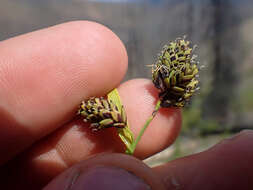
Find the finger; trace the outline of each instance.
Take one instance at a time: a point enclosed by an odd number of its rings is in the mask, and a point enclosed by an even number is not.
[[[126,82],[125,84],[119,87],[119,91],[121,98],[126,110],[130,125],[130,126],[136,138],[148,118],[152,115],[156,104],[158,100],[158,92],[151,81],[144,79],[139,79]],[[143,136],[138,144],[134,155],[142,159],[143,159],[152,155],[159,152],[167,147],[172,144],[178,135],[181,128],[181,110],[174,108],[161,108],[151,123],[148,127]]]
[[[67,189],[70,188],[74,190],[89,189],[96,190],[101,189],[105,190],[110,189],[133,190],[137,190],[141,189],[145,190],[156,189],[163,190],[165,189],[159,178],[153,174],[152,170],[140,161],[133,157],[121,154],[103,154],[89,159],[79,164],[78,164],[66,171],[55,179],[48,185],[43,189],[46,190]]]
[[[125,147],[121,142],[117,135],[116,129],[111,128],[94,133],[89,129],[89,125],[80,120],[69,123],[64,127],[53,133],[50,137],[45,139],[41,142],[34,145],[32,149],[21,157],[16,165],[12,163],[8,164],[13,168],[6,166],[7,170],[11,175],[2,177],[6,183],[13,186],[12,179],[14,177],[21,180],[19,182],[16,180],[14,185],[21,187],[25,187],[33,185],[37,185],[36,189],[38,189],[49,181],[54,177],[67,168],[94,154],[105,152],[123,152]],[[126,110],[131,128],[135,136],[136,136],[148,117],[152,114],[157,98],[157,92],[151,81],[144,79],[135,79],[122,84],[118,89],[124,106]],[[144,158],[160,151],[171,144],[175,139],[179,132],[181,123],[181,112],[177,109],[161,109],[149,126],[136,150],[136,156],[140,158]]]
[[[34,149],[37,153],[32,156],[36,158],[42,156],[40,149],[44,147],[52,147],[47,150],[54,151],[56,160],[62,160],[68,167],[86,158],[91,155],[103,152],[122,152],[125,150],[125,146],[120,140],[117,135],[116,129],[111,128],[94,133],[89,129],[89,124],[74,120],[56,133],[52,135],[50,140],[47,139],[39,145],[39,148],[35,146]],[[136,137],[147,119],[153,112],[155,104],[157,101],[157,92],[150,80],[143,79],[135,79],[124,83],[119,86],[118,90],[128,117],[131,129],[135,137]],[[172,109],[161,109],[149,126],[137,147],[135,154],[136,157],[143,159],[156,153],[159,152],[173,143],[179,133],[181,126],[181,114],[180,110],[171,108]],[[43,154],[44,160],[52,160],[52,156],[47,157],[47,154]],[[52,140],[54,143],[56,139],[57,142],[53,144]]]
[[[181,190],[200,189],[210,190],[217,189],[228,190],[235,189],[253,189],[253,169],[252,165],[253,159],[253,153],[251,148],[253,145],[253,131],[245,131],[228,140],[225,140],[212,148],[204,152],[191,156],[173,161],[173,162],[154,168],[154,171],[159,174],[166,184],[167,189],[183,189]]]
[[[105,27],[99,24],[83,21],[78,21],[59,25],[49,28],[4,41],[0,43],[0,99],[2,100],[0,104],[0,113],[1,117],[0,126],[0,164],[7,160],[12,156],[42,137],[56,129],[75,115],[76,107],[81,100],[91,96],[95,96],[104,94],[115,87],[123,77],[127,66],[127,56],[124,47],[118,37]]]

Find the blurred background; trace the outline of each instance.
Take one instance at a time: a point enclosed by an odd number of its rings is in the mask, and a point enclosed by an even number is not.
[[[156,165],[180,157],[205,150],[222,139],[238,132],[243,129],[253,129],[253,32],[253,2],[248,0],[134,0],[29,0],[0,0],[0,40],[64,22],[75,20],[90,20],[99,22],[109,27],[119,36],[126,46],[129,57],[129,69],[125,80],[140,77],[150,78],[150,68],[146,66],[152,64],[163,45],[177,37],[187,36],[193,43],[198,45],[196,52],[199,56],[198,59],[205,67],[200,74],[201,78],[201,90],[188,107],[183,109],[183,126],[181,135],[175,143],[164,151],[146,160],[149,165]]]

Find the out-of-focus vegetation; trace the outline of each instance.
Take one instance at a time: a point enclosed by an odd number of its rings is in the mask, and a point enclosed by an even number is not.
[[[150,68],[145,66],[153,63],[157,53],[165,43],[186,34],[193,43],[198,45],[196,52],[199,56],[199,62],[206,67],[200,72],[201,82],[201,91],[183,111],[183,124],[181,136],[177,142],[163,153],[164,161],[203,150],[226,136],[238,132],[243,129],[253,129],[253,123],[253,33],[253,2],[249,0],[224,0],[156,0],[116,1],[105,0],[101,1],[73,0],[45,0],[41,1],[25,0],[1,0],[0,13],[0,41],[13,36],[60,23],[75,20],[90,20],[99,22],[111,28],[123,41],[127,49],[129,57],[129,69],[125,80],[138,77],[150,78]],[[192,143],[194,148],[188,148]]]

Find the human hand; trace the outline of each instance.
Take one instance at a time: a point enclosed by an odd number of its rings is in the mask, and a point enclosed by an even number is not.
[[[89,129],[89,125],[74,117],[81,101],[92,96],[103,96],[117,86],[130,123],[133,127],[132,131],[136,135],[148,116],[152,113],[156,95],[156,90],[150,81],[145,79],[135,79],[119,85],[127,69],[127,56],[124,46],[117,36],[104,26],[94,23],[81,21],[63,24],[0,42],[0,97],[1,101],[0,108],[1,121],[0,136],[0,159],[1,169],[0,174],[5,188],[10,189],[23,188],[38,189],[44,186],[54,177],[69,167],[94,154],[109,152],[124,152],[124,146],[118,138],[115,129],[108,129],[94,133]],[[178,133],[181,122],[180,110],[170,110],[159,113],[137,148],[135,156],[141,159],[160,151],[172,143]]]
[[[81,179],[86,170],[79,168],[92,167],[98,165],[111,166],[124,169],[131,172],[140,177],[154,189],[161,189],[165,187],[169,190],[169,185],[178,183],[186,189],[194,177],[200,170],[199,179],[202,175],[203,180],[195,180],[194,186],[203,183],[217,186],[217,180],[232,179],[235,175],[220,176],[222,167],[231,172],[241,172],[241,165],[244,172],[248,162],[252,160],[252,155],[249,149],[252,138],[251,134],[230,143],[234,144],[228,158],[224,152],[211,150],[192,157],[185,158],[157,168],[151,169],[132,157],[118,154],[108,154],[88,159],[91,155],[102,153],[123,152],[124,146],[118,139],[114,129],[107,129],[94,134],[89,130],[88,125],[73,117],[81,100],[94,96],[102,96],[117,86],[126,110],[130,124],[135,135],[137,134],[148,116],[152,113],[156,99],[156,90],[150,80],[140,79],[132,80],[119,85],[126,71],[127,65],[127,56],[124,47],[118,38],[109,30],[101,25],[89,22],[73,22],[60,25],[0,42],[0,73],[1,77],[0,84],[0,96],[1,100],[0,107],[1,123],[0,134],[0,162],[1,166],[0,173],[3,184],[1,188],[10,189],[40,189],[56,176],[63,173],[45,188],[48,189],[63,189],[73,183],[72,189],[75,189],[75,184],[80,184],[77,179]],[[176,138],[179,132],[181,123],[181,114],[178,109],[160,110],[136,148],[135,156],[141,160],[169,146]],[[230,160],[230,166],[219,164],[223,163],[225,158]],[[245,154],[243,163],[238,157],[240,152]],[[68,170],[66,169],[82,160],[86,160]],[[211,165],[212,173],[207,169]],[[252,176],[249,171],[246,176]],[[211,182],[209,174],[213,176]],[[94,179],[99,182],[101,178]],[[240,180],[245,183],[245,178]]]
[[[253,188],[253,173],[252,168],[253,154],[250,148],[253,144],[253,131],[244,131],[232,138],[223,141],[212,148],[204,152],[176,160],[171,162],[151,169],[139,160],[131,156],[120,154],[107,154],[94,157],[80,163],[69,169],[52,181],[44,190],[69,189],[73,190],[90,189],[99,189],[144,190],[148,189],[163,190],[177,189],[188,190],[195,189],[214,190],[231,190],[236,189],[249,190]]]

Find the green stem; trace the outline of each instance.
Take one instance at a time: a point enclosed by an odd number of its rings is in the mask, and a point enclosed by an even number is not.
[[[145,131],[149,125],[150,123],[156,115],[160,107],[161,101],[159,100],[156,105],[155,108],[155,109],[152,114],[147,120],[141,130],[134,142],[132,143],[130,148],[126,151],[126,153],[132,155],[134,152],[138,143],[143,135]]]

